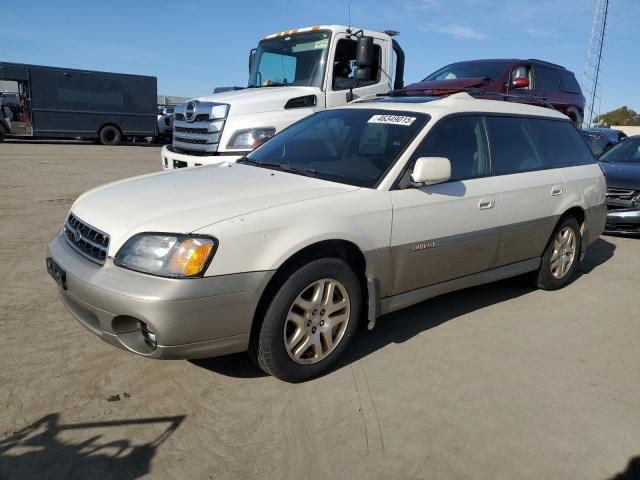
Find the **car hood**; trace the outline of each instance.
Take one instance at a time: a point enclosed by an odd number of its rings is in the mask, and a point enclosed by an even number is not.
[[[418,92],[422,93],[426,90],[432,90],[436,94],[439,92],[444,93],[448,93],[462,89],[482,86],[491,83],[487,78],[481,77],[471,78],[433,81],[425,81],[417,82],[409,85],[404,89],[410,92]]]
[[[222,103],[230,105],[230,115],[252,114],[273,111],[282,111],[286,103],[293,98],[310,95],[316,95],[320,98],[321,90],[315,87],[290,86],[272,87],[250,88],[232,91],[222,92],[211,95],[198,98],[198,101]]]
[[[607,186],[611,188],[629,189],[636,190],[640,190],[640,163],[621,163],[599,162],[606,174]]]
[[[209,225],[242,215],[300,201],[357,190],[358,187],[331,182],[279,171],[238,164],[227,166],[207,166],[163,172],[128,179],[108,184],[86,192],[77,199],[71,210],[79,219],[110,235],[109,255],[113,256],[124,242],[134,234],[142,232],[152,232],[189,233]]]

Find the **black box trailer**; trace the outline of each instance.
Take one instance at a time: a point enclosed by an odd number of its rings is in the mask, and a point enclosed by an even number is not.
[[[146,137],[155,137],[157,133],[157,81],[155,77],[0,62],[0,141],[4,136],[51,138],[83,138],[98,139],[104,144],[117,144],[125,137],[133,136]]]

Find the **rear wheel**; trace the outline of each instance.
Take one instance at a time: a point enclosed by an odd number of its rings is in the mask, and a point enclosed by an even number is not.
[[[312,378],[327,370],[345,349],[356,330],[360,314],[362,293],[358,277],[347,263],[338,258],[322,258],[307,263],[291,274],[278,290],[267,309],[261,324],[253,333],[249,353],[263,371],[282,380],[296,382]]]
[[[108,125],[101,128],[99,135],[99,139],[101,144],[106,145],[117,145],[121,143],[122,137],[121,131],[116,127],[112,125]]]
[[[555,290],[563,287],[570,282],[577,267],[581,249],[581,241],[580,226],[577,220],[573,217],[565,217],[556,228],[548,245],[542,257],[540,268],[536,274],[534,279],[536,287],[546,290]]]

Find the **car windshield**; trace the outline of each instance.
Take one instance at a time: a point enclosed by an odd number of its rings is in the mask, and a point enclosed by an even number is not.
[[[498,78],[504,73],[508,66],[508,62],[470,62],[460,62],[449,65],[433,73],[421,81],[434,81],[449,80],[471,78],[488,78],[494,80]]]
[[[312,32],[296,34],[266,39],[261,41],[258,46],[251,66],[249,82],[248,86],[252,88],[291,85],[321,87],[325,72],[326,60],[330,37],[330,33],[326,31],[316,31]]]
[[[625,139],[603,154],[599,159],[599,161],[610,163],[640,163],[640,137],[636,138],[629,138]]]
[[[428,121],[428,115],[411,112],[376,109],[338,109],[319,112],[296,123],[275,136],[262,146],[252,152],[240,162],[267,168],[274,168],[294,173],[362,187],[373,188],[386,172],[397,160],[407,146]]]

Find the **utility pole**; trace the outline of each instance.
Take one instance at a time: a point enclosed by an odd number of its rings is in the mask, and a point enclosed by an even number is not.
[[[585,109],[585,116],[583,120],[583,124],[591,128],[594,116],[599,116],[601,99],[599,92],[599,82],[601,74],[601,68],[604,51],[608,12],[609,8],[609,0],[595,0],[595,10],[590,38],[588,48],[587,60],[584,69],[582,81],[582,89],[587,101]]]

